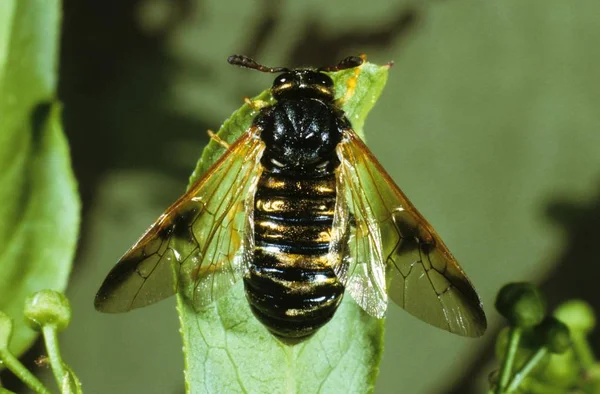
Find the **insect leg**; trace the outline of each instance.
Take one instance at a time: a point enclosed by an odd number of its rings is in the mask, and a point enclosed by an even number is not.
[[[267,101],[261,100],[253,100],[245,96],[244,100],[245,104],[246,104],[256,111],[260,110],[263,108],[270,106],[270,105]]]
[[[206,131],[208,132],[209,137],[222,146],[226,149],[229,149],[230,145],[225,141],[221,139],[218,135],[211,130],[210,129]]]

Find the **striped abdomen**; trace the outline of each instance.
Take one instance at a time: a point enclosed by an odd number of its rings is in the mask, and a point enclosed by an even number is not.
[[[336,197],[334,174],[319,179],[304,179],[288,178],[265,171],[260,178],[255,196],[254,223],[255,246],[253,263],[244,279],[246,294],[254,314],[274,335],[291,340],[303,338],[312,334],[332,318],[342,298],[344,287],[337,279],[327,258],[330,241]]]

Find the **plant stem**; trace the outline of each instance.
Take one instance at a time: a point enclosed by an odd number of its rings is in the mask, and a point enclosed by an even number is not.
[[[15,356],[6,349],[0,349],[0,359],[5,366],[16,376],[32,390],[39,394],[52,394],[43,384],[43,383],[36,378]]]
[[[578,332],[574,332],[571,334],[571,338],[574,350],[577,357],[580,361],[581,365],[585,370],[592,366],[595,362],[595,357],[590,346],[589,342],[585,336]]]
[[[523,380],[531,371],[543,358],[544,356],[548,354],[548,347],[542,346],[532,355],[519,371],[516,372],[513,378],[508,387],[507,392],[511,392],[517,389],[519,385]]]
[[[510,376],[514,362],[515,357],[518,346],[522,333],[522,329],[518,327],[511,327],[509,334],[509,342],[505,357],[502,364],[498,380],[498,384],[496,390],[496,394],[502,394],[509,381]]]
[[[57,331],[56,327],[52,325],[44,325],[42,328],[42,332],[51,367],[60,391],[62,392],[66,381],[68,378],[68,373],[63,363],[58,344]]]

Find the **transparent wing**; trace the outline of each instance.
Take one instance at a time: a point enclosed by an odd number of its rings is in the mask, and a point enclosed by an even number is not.
[[[242,276],[253,245],[253,231],[247,231],[252,224],[253,200],[254,190],[262,170],[260,160],[264,147],[259,137],[257,128],[251,128],[239,138],[209,170],[152,225],[142,237],[120,260],[110,272],[96,295],[95,304],[97,310],[112,313],[124,312],[151,304],[174,294],[178,286],[182,287],[183,292],[197,310],[211,303],[222,295]]]
[[[329,259],[339,280],[345,284],[346,290],[367,313],[381,319],[385,314],[387,306],[387,296],[385,280],[385,266],[381,248],[381,236],[379,224],[368,203],[368,196],[350,167],[345,168],[343,160],[336,174],[336,203],[330,247],[330,255]]]
[[[342,239],[344,230],[348,233],[347,264],[338,264],[341,277],[346,279],[347,290],[362,308],[373,316],[382,317],[385,313],[387,302],[386,294],[396,303],[415,316],[428,323],[463,336],[481,336],[485,330],[487,324],[480,300],[469,280],[437,233],[410,202],[356,134],[347,129],[343,140],[338,146],[338,154],[341,164],[338,171],[338,203],[336,211],[338,226],[334,228],[334,239]]]

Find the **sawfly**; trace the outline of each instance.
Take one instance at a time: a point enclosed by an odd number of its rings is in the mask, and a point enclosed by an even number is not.
[[[275,104],[260,107],[251,125],[189,190],[164,212],[109,273],[97,294],[95,304],[97,310],[111,313],[124,312],[151,304],[172,295],[182,286],[187,299],[198,312],[222,296],[239,280],[243,280],[247,299],[254,316],[273,334],[284,341],[297,342],[309,337],[333,317],[346,292],[370,315],[381,319],[385,314],[389,298],[414,316],[430,324],[460,335],[474,337],[482,335],[486,328],[486,318],[479,298],[468,278],[437,233],[394,182],[353,129],[336,96],[333,81],[326,73],[361,67],[364,58],[351,56],[331,67],[290,69],[266,67],[245,56],[233,55],[228,60],[230,64],[265,72],[278,74],[270,90]]]

